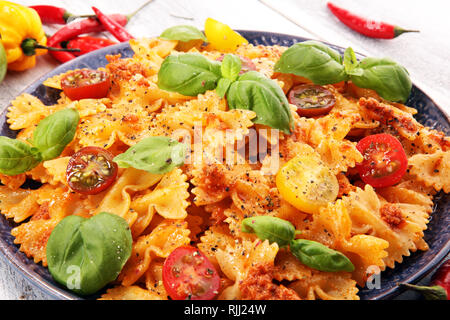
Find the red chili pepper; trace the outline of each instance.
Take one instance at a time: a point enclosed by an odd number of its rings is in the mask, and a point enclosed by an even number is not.
[[[70,48],[77,48],[81,51],[75,54],[77,56],[85,54],[92,51],[106,47],[112,45],[117,44],[117,42],[111,40],[106,38],[99,38],[88,36],[83,37],[78,37],[70,40],[66,42],[65,47]]]
[[[106,30],[104,26],[94,17],[73,22],[63,27],[56,32],[53,36],[48,39],[48,43],[50,46],[50,42],[54,47],[61,47],[60,44],[62,42],[67,41],[78,36],[82,34],[91,33],[95,33],[102,32]],[[121,26],[125,26],[129,20],[148,4],[154,0],[148,0],[141,6],[133,12],[127,15],[121,14],[112,14],[107,16],[117,22]],[[75,58],[76,56],[70,53],[49,52],[53,57],[61,62],[66,62],[70,60]]]
[[[102,32],[106,30],[102,24],[96,19],[88,18],[71,23],[61,28],[48,39],[48,43],[54,44],[69,40],[78,36],[82,34],[91,33],[95,33]],[[115,20],[119,24],[123,26],[128,22],[127,17],[121,14],[114,14],[109,16],[110,18]]]
[[[55,47],[61,47],[60,44],[62,42],[67,41],[78,36],[82,34],[89,33],[96,33],[105,31],[104,27],[97,19],[90,18],[76,21],[65,26],[60,29],[48,39],[48,45]],[[75,58],[76,56],[70,53],[50,52],[51,55],[56,59],[61,62],[66,62],[70,60]],[[128,21],[126,16],[121,14],[114,14],[109,16],[110,18],[115,20],[118,24],[122,25],[126,25],[127,21]]]
[[[71,17],[74,17],[74,15],[62,8],[54,6],[46,5],[37,5],[35,6],[31,6],[29,7],[35,10],[36,10],[39,15],[43,24],[66,24],[68,19]]]
[[[437,271],[433,276],[432,279],[432,283],[436,285],[440,286],[446,290],[447,295],[447,299],[449,299],[450,301],[450,260],[447,260]]]
[[[75,15],[69,12],[64,8],[48,5],[37,5],[33,6],[28,6],[37,11],[40,17],[43,24],[65,24],[75,19],[80,18],[96,18],[96,15]],[[128,15],[122,15],[124,19],[128,20],[144,7],[148,4],[154,0],[149,0],[146,2],[134,12]]]
[[[95,7],[92,7],[92,8],[94,12],[101,23],[115,38],[121,42],[128,41],[134,38],[125,28],[112,19],[110,18]]]
[[[450,260],[447,260],[436,272],[432,277],[430,286],[420,286],[408,284],[402,284],[405,288],[416,290],[422,293],[427,300],[450,300]]]
[[[407,30],[391,24],[366,19],[366,18],[358,16],[352,13],[329,2],[328,2],[327,6],[331,11],[340,21],[353,30],[358,32],[368,37],[374,38],[387,39],[392,39],[404,33],[409,32],[420,32],[416,30]]]

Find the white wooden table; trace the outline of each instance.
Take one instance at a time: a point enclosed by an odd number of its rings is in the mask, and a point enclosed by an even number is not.
[[[153,36],[158,35],[168,27],[179,24],[192,24],[202,29],[206,18],[211,17],[228,24],[235,29],[270,31],[302,36],[325,41],[342,46],[352,46],[355,51],[374,56],[388,56],[402,64],[408,69],[415,84],[427,93],[427,94],[450,115],[450,96],[447,91],[450,87],[450,69],[448,62],[450,55],[450,20],[448,16],[450,2],[443,0],[430,0],[425,3],[421,0],[358,0],[333,0],[333,2],[360,14],[376,19],[387,21],[408,29],[420,29],[420,33],[405,34],[393,40],[378,40],[366,38],[350,30],[335,19],[326,7],[326,0],[161,0],[155,0],[128,22],[127,28],[135,37]],[[63,7],[72,13],[81,14],[91,13],[90,7],[94,5],[107,13],[129,13],[146,1],[143,0],[111,1],[107,0],[22,0],[15,1],[25,5],[40,4],[50,4]],[[25,72],[17,73],[10,72],[0,86],[0,110],[6,107],[13,98],[34,81],[58,65],[50,56],[38,57],[38,63],[36,67]],[[0,299],[48,299],[17,272],[10,267],[0,257]],[[48,34],[55,32],[56,28],[45,28]],[[418,296],[409,294],[401,298],[414,298]],[[188,21],[175,16],[189,17]]]

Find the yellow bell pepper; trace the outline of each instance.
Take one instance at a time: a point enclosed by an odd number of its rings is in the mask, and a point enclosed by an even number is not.
[[[36,56],[44,54],[48,51],[39,47],[45,46],[47,41],[39,15],[36,11],[25,6],[6,1],[0,1],[0,33],[1,37],[0,41],[3,45],[6,52],[8,67],[9,70],[21,71],[35,66],[36,62]]]
[[[216,50],[221,51],[228,52],[232,52],[236,51],[237,47],[242,44],[246,44],[249,42],[238,33],[233,30],[227,25],[215,20],[209,17],[205,22],[205,34],[211,47]]]

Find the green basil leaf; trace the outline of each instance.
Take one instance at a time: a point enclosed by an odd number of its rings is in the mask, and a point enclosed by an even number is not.
[[[239,73],[241,70],[242,64],[241,60],[238,56],[231,54],[227,54],[224,58],[221,65],[221,73],[223,77],[228,79],[232,81],[235,81],[239,75]]]
[[[344,58],[343,62],[345,70],[348,75],[355,75],[359,76],[363,74],[363,70],[359,67],[359,63],[353,50],[350,46],[345,50],[344,54]]]
[[[267,78],[260,73],[255,71],[250,71],[238,77],[237,81],[233,82],[228,90],[227,97],[228,104],[230,109],[242,109],[251,110],[256,113],[256,118],[252,120],[255,123],[266,125],[288,134],[293,130],[294,123],[288,101],[283,91],[275,81]]]
[[[167,137],[149,137],[130,147],[126,152],[119,155],[114,158],[114,161],[122,168],[134,167],[134,168],[156,174],[163,174],[172,171],[176,166],[181,166],[184,162],[186,151],[186,145],[177,141],[171,139]]]
[[[349,79],[342,64],[342,58],[338,52],[319,42],[315,41],[305,41],[294,45],[284,52],[279,60],[275,65],[274,71],[284,73],[290,73],[307,78],[317,84],[321,85],[337,83]]]
[[[220,62],[210,60],[198,53],[189,53],[185,54],[174,54],[167,57],[162,64],[158,74],[158,87],[164,90],[176,92],[188,96],[196,96],[205,92],[216,88],[218,80],[221,78],[221,66]]]
[[[284,247],[288,245],[294,239],[295,235],[295,228],[290,222],[276,217],[268,216],[257,216],[253,217],[247,218],[242,221],[241,231],[248,233],[255,233],[259,239],[263,240],[269,240],[270,243],[276,242],[279,247]]]
[[[43,161],[53,159],[59,156],[67,145],[73,140],[79,120],[79,114],[77,110],[73,108],[67,108],[54,113],[40,121],[33,134],[33,145],[41,152]]]
[[[217,89],[216,87],[216,92],[219,97],[223,98],[227,92],[232,82],[230,79],[225,78],[221,78],[218,82]]]
[[[32,169],[38,165],[42,161],[39,151],[28,144],[22,141],[2,136],[0,136],[0,173],[11,176],[23,173],[28,171]]]
[[[354,266],[351,262],[345,255],[318,242],[304,239],[295,239],[290,244],[290,250],[292,254],[304,264],[314,269],[327,272],[332,272],[345,271],[350,272],[354,271]]]
[[[171,27],[163,31],[160,36],[161,39],[170,40],[177,40],[181,41],[186,42],[193,40],[202,40],[207,43],[207,39],[203,32],[193,26],[187,25],[179,25],[177,26]]]
[[[88,219],[74,215],[64,218],[53,230],[47,242],[46,253],[49,270],[54,279],[61,284],[81,295],[86,295],[94,293],[116,279],[131,254],[132,246],[132,236],[127,222],[119,216],[108,213],[100,213]]]
[[[368,57],[360,61],[359,66],[363,71],[361,75],[350,75],[351,80],[357,87],[373,89],[383,98],[390,101],[397,101],[405,103],[409,96],[411,91],[412,85],[408,72],[405,68],[389,58],[374,58]]]

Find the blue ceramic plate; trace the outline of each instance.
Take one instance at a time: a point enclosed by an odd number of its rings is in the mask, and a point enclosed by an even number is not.
[[[450,250],[450,229],[448,228],[450,220],[450,196],[441,193],[437,195],[431,220],[425,233],[425,239],[431,248],[427,252],[415,252],[409,257],[405,257],[404,262],[382,273],[381,278],[381,288],[372,290],[362,289],[360,293],[360,297],[367,300],[391,298],[401,293],[396,284],[400,282],[406,282],[415,283],[421,279],[443,260]],[[9,232],[15,223],[5,219],[3,215],[0,215],[0,251],[2,255],[11,265],[15,267],[40,290],[50,298],[63,299],[80,299],[79,297],[55,283],[46,268],[34,263],[32,259],[27,258],[23,253],[18,251],[18,247],[13,243],[14,239]],[[120,54],[124,57],[130,57],[133,53],[127,42],[102,49],[80,57],[61,66],[44,76],[29,87],[24,92],[34,95],[48,105],[56,103],[58,94],[42,85],[43,81],[50,77],[73,69],[86,68],[97,68],[107,65],[106,54]],[[414,85],[407,105],[415,108],[419,111],[415,118],[421,123],[450,135],[450,122],[442,110],[423,92]],[[239,31],[252,44],[292,46],[294,43],[309,40],[295,36],[273,33],[254,31]],[[17,134],[10,130],[6,122],[6,109],[0,116],[0,135],[13,137]],[[343,48],[331,45],[335,49],[343,53]]]

